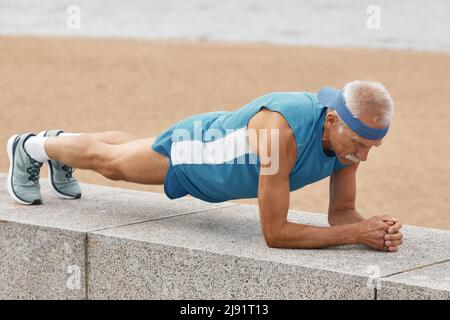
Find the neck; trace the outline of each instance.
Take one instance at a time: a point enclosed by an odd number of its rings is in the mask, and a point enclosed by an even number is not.
[[[325,153],[326,154],[330,156],[334,156],[335,154],[331,146],[331,144],[329,140],[329,133],[328,129],[325,125],[325,123],[324,122],[322,133],[322,147]]]

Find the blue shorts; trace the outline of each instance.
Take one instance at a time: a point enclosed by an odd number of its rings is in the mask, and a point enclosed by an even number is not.
[[[169,167],[166,175],[164,181],[164,191],[168,198],[173,199],[179,198],[187,195],[188,193],[182,186],[179,181],[174,170],[174,169],[170,155],[171,151],[172,139],[172,132],[176,125],[175,124],[157,136],[156,141],[152,144],[151,149],[169,158]]]

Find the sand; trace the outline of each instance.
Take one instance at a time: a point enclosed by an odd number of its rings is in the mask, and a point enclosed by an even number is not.
[[[425,52],[358,49],[337,49],[254,44],[242,44],[132,40],[11,37],[0,37],[0,142],[4,147],[9,136],[19,132],[37,132],[43,129],[61,128],[69,132],[96,132],[108,130],[124,131],[141,138],[154,136],[176,121],[193,114],[219,110],[235,110],[260,95],[275,91],[317,91],[321,86],[328,85],[340,87],[347,81],[355,79],[371,79],[381,81],[389,88],[396,104],[395,118],[391,130],[382,147],[371,151],[368,161],[361,165],[357,177],[357,209],[366,217],[381,213],[393,215],[404,223],[450,230],[449,167],[450,150],[448,141],[450,134],[448,105],[450,100],[450,54]],[[291,208],[301,210],[326,213],[328,206],[328,178],[291,193]],[[82,182],[119,187],[162,192],[162,186],[147,186],[109,180],[91,171],[77,170],[74,175]],[[8,164],[5,148],[0,148],[0,171],[7,172]],[[257,203],[255,199],[240,202]],[[41,176],[47,176],[44,168]]]

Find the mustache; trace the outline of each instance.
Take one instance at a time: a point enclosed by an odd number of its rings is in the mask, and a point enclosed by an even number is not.
[[[346,159],[355,163],[361,162],[360,161],[360,160],[357,156],[349,154],[347,155],[345,155],[345,159]]]

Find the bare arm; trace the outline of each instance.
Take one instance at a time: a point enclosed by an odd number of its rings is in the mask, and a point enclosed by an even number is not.
[[[328,214],[328,220],[331,226],[337,225],[361,222],[365,218],[355,209],[356,187],[356,171],[360,163],[350,165],[331,175],[329,192],[330,196]]]
[[[311,226],[289,222],[287,216],[289,205],[289,174],[296,161],[296,144],[292,131],[282,116],[275,112],[265,111],[266,115],[261,117],[259,121],[249,123],[249,129],[279,129],[279,161],[278,170],[275,174],[267,175],[261,174],[259,180],[258,203],[259,203],[261,226],[268,247],[287,248],[320,248],[337,245],[357,243],[358,226],[354,224],[326,227]],[[251,149],[256,150],[261,159],[261,173],[263,169],[275,164],[271,163],[265,163],[269,157],[265,158],[274,143],[271,139],[269,134],[263,146],[259,140],[255,143],[250,142]]]
[[[289,201],[289,191],[285,190],[289,188],[289,182],[284,181],[270,176],[261,176],[259,187],[259,203],[261,224],[265,240],[269,247],[284,248],[320,248],[337,245],[357,243],[356,232],[356,225],[341,225],[329,227],[322,227],[299,224],[287,221],[287,216]]]
[[[330,178],[330,199],[328,213],[328,220],[331,226],[345,225],[359,223],[359,225],[365,225],[371,227],[371,221],[366,220],[355,208],[356,188],[356,173],[359,163],[350,165],[333,174]],[[374,238],[363,236],[361,242],[376,248],[383,243],[383,248],[392,251],[396,251],[398,246],[402,244],[402,240],[403,236],[400,230],[401,225],[396,219],[386,215],[380,215],[370,219],[377,219],[391,227],[386,231],[390,235],[380,234],[382,240],[378,241],[377,236]]]

